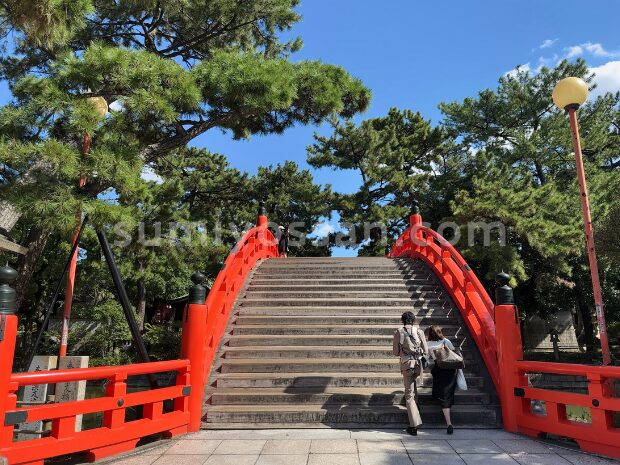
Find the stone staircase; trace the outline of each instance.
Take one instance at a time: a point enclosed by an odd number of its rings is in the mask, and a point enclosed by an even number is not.
[[[498,403],[494,389],[475,346],[461,322],[459,313],[433,273],[422,262],[406,259],[368,258],[290,258],[265,261],[254,269],[239,297],[206,390],[203,428],[354,427],[403,427],[408,420],[404,406],[404,391],[397,358],[392,355],[392,334],[400,325],[400,315],[405,311],[413,311],[422,329],[432,324],[441,324],[446,335],[462,350],[467,362],[466,376],[470,390],[458,393],[452,415],[454,424],[481,427],[497,427],[500,423]],[[425,373],[419,392],[419,406],[426,427],[443,426],[443,416],[431,396],[432,375]]]

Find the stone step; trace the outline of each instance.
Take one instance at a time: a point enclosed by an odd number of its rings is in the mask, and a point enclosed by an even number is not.
[[[378,306],[386,306],[405,307],[410,308],[417,304],[421,306],[426,305],[440,304],[443,302],[438,299],[408,298],[346,298],[314,298],[298,299],[276,298],[245,298],[240,301],[240,305],[246,307],[267,307],[290,306],[310,306],[325,307],[333,306],[337,307],[342,306],[355,307]]]
[[[263,307],[237,306],[236,309],[239,315],[270,315],[274,316],[283,315],[309,315],[316,316],[325,315],[334,316],[341,315],[345,316],[352,315],[394,315],[398,320],[404,311],[412,311],[417,318],[434,316],[439,317],[445,316],[448,317],[457,315],[458,310],[452,307],[450,302],[446,302],[439,306],[421,305],[415,301],[412,307],[406,308],[393,306],[389,307],[368,306],[364,307],[325,306],[321,307],[282,306],[278,307],[269,306]]]
[[[401,326],[400,317],[404,311],[412,311],[423,328],[438,323],[464,355],[469,390],[457,393],[452,415],[455,423],[497,428],[499,420],[497,402],[492,386],[483,375],[475,347],[468,339],[466,330],[459,327],[461,318],[434,273],[421,261],[378,257],[340,258],[315,257],[263,260],[253,271],[235,307],[206,391],[204,427],[216,429],[236,428],[355,427],[401,427],[407,423],[398,357],[392,355],[392,333]],[[431,395],[432,377],[427,369],[418,386],[418,399],[425,426],[444,425],[443,414]]]
[[[334,372],[394,372],[399,370],[399,360],[395,357],[389,358],[367,359],[329,359],[331,358],[295,359],[278,358],[270,359],[224,359],[220,366],[221,373],[289,373],[312,372],[323,370]]]
[[[284,373],[217,373],[215,377],[215,388],[254,388],[291,387],[312,387],[316,388],[339,387],[392,387],[402,389],[403,382],[402,375],[397,372],[376,373],[362,372],[331,372],[324,371],[320,372]],[[468,386],[475,388],[482,388],[485,380],[480,376],[468,374],[467,379]],[[420,387],[432,387],[432,376],[428,373],[423,373]]]
[[[238,315],[235,320],[235,325],[268,325],[272,326],[279,325],[315,325],[319,324],[332,325],[358,324],[365,325],[376,325],[395,324],[399,325],[400,321],[401,313],[394,312],[390,315],[352,314],[347,316],[321,315],[253,315],[245,313]],[[415,322],[423,328],[432,325],[457,325],[458,321],[455,316],[443,315],[445,316],[422,316]]]
[[[274,261],[270,262],[266,262],[260,265],[257,270],[273,269],[277,270],[288,269],[300,270],[313,269],[373,269],[377,270],[386,269],[400,269],[399,266],[390,260],[386,260],[382,262],[355,261],[345,262],[333,262],[311,263],[294,263],[283,261],[278,263]],[[422,269],[424,268],[414,264],[409,265],[403,265],[410,268]]]
[[[280,335],[284,336],[301,335],[392,335],[401,325],[397,323],[386,325],[371,325],[358,324],[353,321],[349,324],[345,325],[322,324],[290,325],[281,324],[277,325],[242,325],[238,324],[233,327],[233,335]],[[443,327],[444,335],[449,338],[457,337],[464,337],[465,330],[458,326],[449,326],[447,325]]]
[[[369,292],[394,293],[443,293],[438,286],[425,284],[417,285],[405,286],[401,284],[375,286],[361,285],[340,285],[336,284],[324,285],[259,285],[253,284],[248,287],[247,292],[252,294],[263,293],[285,293],[289,294],[306,293],[312,294],[321,293],[354,293],[362,295]]]
[[[276,345],[283,346],[287,345],[292,346],[351,346],[362,347],[368,345],[381,345],[392,348],[393,337],[380,335],[298,335],[294,337],[287,338],[277,335],[228,335],[224,337],[224,342],[231,346],[272,346]],[[468,339],[462,340],[454,338],[452,341],[455,346],[462,349],[468,345]]]
[[[262,266],[255,269],[254,274],[264,273],[271,274],[283,273],[302,274],[342,273],[348,273],[355,274],[359,272],[369,272],[374,274],[391,273],[401,274],[404,273],[411,273],[424,274],[428,275],[433,273],[430,269],[416,266],[391,267],[361,266],[308,266],[304,267],[296,266],[285,267],[285,266],[272,267]]]
[[[341,373],[352,372],[358,373],[363,372],[381,373],[390,372],[399,372],[400,368],[399,358],[393,357],[387,358],[353,359],[352,358],[338,359],[334,358],[292,359],[283,358],[263,359],[250,358],[244,359],[223,359],[218,367],[221,373],[310,373],[322,370]],[[468,365],[466,369],[468,373],[474,373],[478,370],[476,365]]]
[[[358,358],[368,359],[375,358],[386,358],[393,357],[391,346],[372,346],[372,345],[356,347],[342,346],[307,346],[299,347],[293,346],[279,346],[249,347],[245,346],[231,347],[227,346],[223,348],[223,356],[225,359],[270,358],[291,358],[302,359],[325,358],[337,358],[341,359]],[[474,359],[473,354],[469,348],[464,348],[462,353],[468,363]]]
[[[264,262],[256,269],[318,269],[326,269],[335,268],[350,269],[362,268],[381,269],[388,268],[392,269],[411,268],[424,270],[428,269],[424,265],[414,261],[406,263],[397,263],[392,260],[388,259],[380,261],[372,261],[360,259],[361,260],[353,260],[345,262],[333,261],[315,262],[317,263],[305,262],[291,262],[286,260],[270,261]]]
[[[282,404],[359,405],[363,406],[388,405],[404,405],[404,391],[391,388],[349,388],[253,388],[249,389],[239,388],[220,389],[208,391],[207,395],[212,405],[261,405]],[[483,405],[491,403],[492,395],[473,388],[466,391],[455,391],[455,403],[459,405]],[[434,404],[436,402],[432,397],[432,388],[425,387],[418,389],[418,405]]]
[[[319,286],[339,286],[343,285],[354,286],[361,286],[367,290],[369,286],[401,286],[405,285],[410,286],[425,286],[425,285],[438,287],[439,285],[432,277],[414,278],[408,280],[404,280],[400,277],[393,279],[380,277],[375,279],[367,278],[342,278],[336,277],[328,279],[316,279],[296,278],[289,276],[281,276],[269,278],[255,276],[250,278],[249,282],[252,286],[256,285],[267,286],[283,286],[288,288],[290,286],[304,286],[308,285]]]
[[[256,290],[251,286],[242,296],[243,299],[304,299],[302,300],[322,298],[333,299],[383,299],[387,298],[391,299],[430,300],[436,300],[441,301],[445,297],[432,290],[427,290],[409,289],[403,288],[395,290],[385,290],[377,289],[361,291],[359,290],[343,290],[303,291],[288,290],[286,291],[266,291]]]
[[[356,427],[384,425],[403,425],[407,423],[407,414],[404,406],[373,406],[367,407],[356,405],[346,406],[332,405],[334,406],[300,405],[293,406],[285,405],[242,405],[218,405],[209,407],[206,417],[206,423],[235,423],[242,424],[281,423],[291,424],[302,423],[320,423],[344,427]],[[497,408],[466,405],[455,405],[451,411],[452,420],[456,425],[483,423],[498,423]],[[431,405],[421,405],[420,410],[423,421],[427,423],[441,423],[443,419],[439,406]]]
[[[420,272],[409,270],[390,270],[386,271],[368,270],[340,270],[334,269],[332,270],[319,270],[313,271],[309,270],[303,271],[292,271],[282,270],[278,272],[269,270],[262,271],[258,270],[252,275],[256,278],[278,278],[282,279],[283,277],[299,279],[330,279],[334,278],[343,279],[370,278],[393,279],[409,280],[410,279],[421,279],[425,278],[429,280],[435,276],[429,272]]]

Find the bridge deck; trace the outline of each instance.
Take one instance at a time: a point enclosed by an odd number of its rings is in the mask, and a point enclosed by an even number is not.
[[[533,440],[499,430],[482,430],[470,429],[456,430],[454,436],[447,436],[443,429],[420,430],[418,437],[412,437],[399,430],[298,429],[296,430],[208,430],[188,435],[179,440],[160,442],[114,460],[114,465],[333,465],[410,465],[425,464],[448,465],[532,465],[610,465],[617,462],[548,443]]]

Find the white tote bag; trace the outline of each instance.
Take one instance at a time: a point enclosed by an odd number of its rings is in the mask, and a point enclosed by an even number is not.
[[[457,372],[457,380],[456,378],[457,386],[458,390],[462,391],[466,391],[468,389],[466,380],[462,369],[458,369]]]

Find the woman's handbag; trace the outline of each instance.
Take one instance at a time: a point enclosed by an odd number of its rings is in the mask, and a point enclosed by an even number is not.
[[[462,369],[458,369],[457,372],[456,379],[457,389],[461,391],[466,391],[468,388],[466,380]]]
[[[463,357],[452,350],[444,344],[442,346],[434,350],[435,357],[435,361],[438,366],[443,369],[463,369],[465,365]]]

